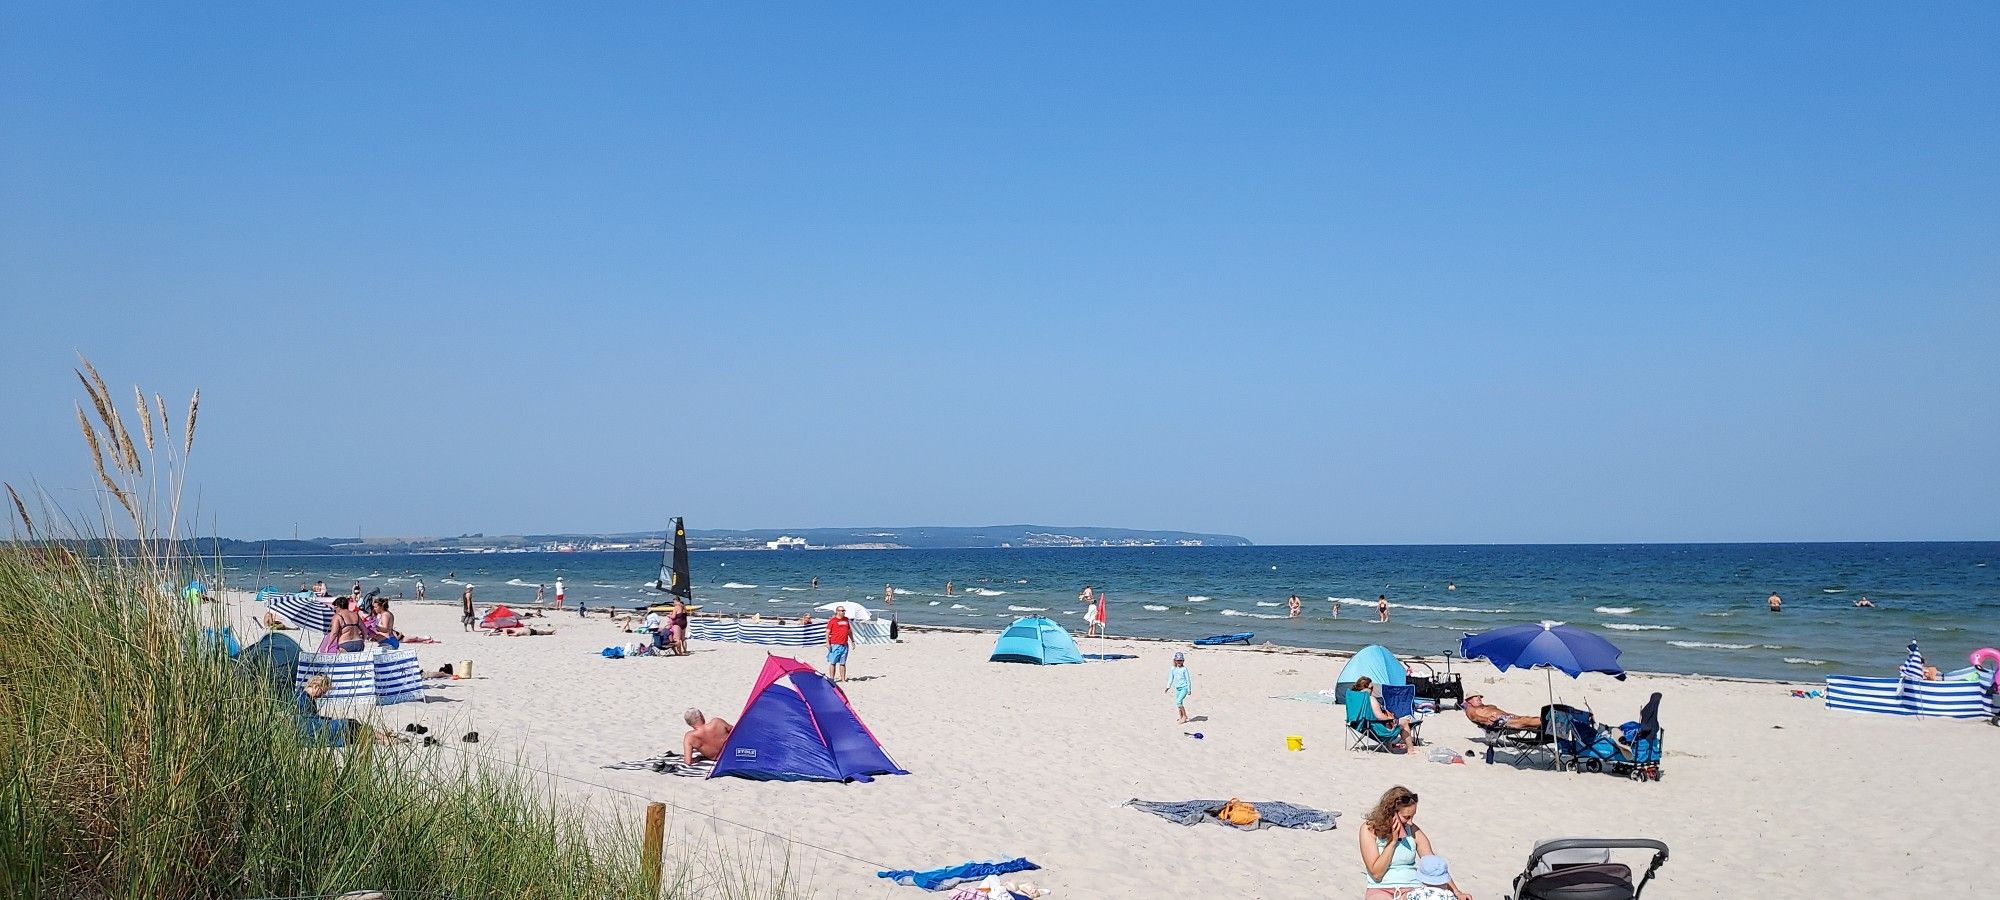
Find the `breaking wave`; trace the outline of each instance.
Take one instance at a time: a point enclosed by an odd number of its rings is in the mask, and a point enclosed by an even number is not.
[[[1674,626],[1647,624],[1601,623],[1604,628],[1616,630],[1634,631],[1676,630]]]
[[[731,581],[721,585],[721,587],[731,589],[754,589],[759,586],[755,584],[748,584]]]
[[[1162,605],[1146,604],[1142,606],[1142,608],[1149,611],[1168,611],[1169,607]]]
[[[1632,607],[1620,607],[1600,606],[1594,608],[1594,612],[1607,615],[1625,615],[1634,612],[1636,608]]]
[[[1715,649],[1736,650],[1751,649],[1757,646],[1752,644],[1739,644],[1693,641],[1673,640],[1666,643],[1675,646],[1693,649]]]

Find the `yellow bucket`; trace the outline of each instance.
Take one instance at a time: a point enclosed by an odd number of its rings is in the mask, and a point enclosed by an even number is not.
[[[1296,735],[1290,735],[1286,737],[1286,745],[1288,751],[1303,751],[1303,740],[1302,736]]]
[[[472,668],[473,664],[471,660],[460,660],[454,668],[454,680],[463,679],[470,679],[472,676]]]

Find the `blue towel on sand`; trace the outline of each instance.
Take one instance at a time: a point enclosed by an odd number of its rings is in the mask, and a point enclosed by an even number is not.
[[[982,880],[988,876],[1037,869],[1041,868],[1024,857],[1002,862],[976,862],[925,871],[905,870],[879,871],[878,877],[887,878],[902,884],[920,887],[926,890],[937,890],[949,888],[968,881]]]
[[[1257,801],[1251,803],[1259,812],[1259,822],[1242,830],[1253,830],[1276,827],[1321,831],[1334,830],[1339,813],[1274,801]],[[1133,799],[1125,804],[1181,825],[1193,825],[1204,821],[1229,825],[1214,815],[1229,801],[1222,800],[1148,801]]]
[[[1082,654],[1082,658],[1086,660],[1099,661],[1106,661],[1136,659],[1137,655],[1125,654]]]

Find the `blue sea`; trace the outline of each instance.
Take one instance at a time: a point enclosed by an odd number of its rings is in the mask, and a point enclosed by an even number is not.
[[[1046,615],[1082,631],[1079,591],[1087,584],[1109,592],[1112,634],[1179,639],[1250,630],[1256,641],[1345,650],[1377,642],[1399,652],[1436,654],[1456,646],[1461,633],[1548,619],[1599,631],[1621,647],[1631,670],[1808,680],[1833,672],[1892,675],[1913,638],[1941,667],[1956,667],[1976,648],[2000,645],[2000,542],[1960,543],[1335,546],[696,552],[691,562],[695,595],[708,611],[793,616],[834,600],[854,600],[879,610],[885,583],[897,590],[896,615],[906,623],[998,629],[1020,615]],[[407,596],[420,575],[432,599],[453,602],[468,582],[481,603],[533,601],[537,586],[563,576],[569,599],[595,605],[644,603],[659,567],[659,554],[606,552],[286,557],[224,560],[231,586],[284,585],[324,578],[337,591],[355,582]],[[1393,604],[1390,623],[1374,622],[1378,594]],[[1295,592],[1304,601],[1302,618],[1287,618],[1286,599]],[[1764,599],[1775,590],[1785,600],[1782,614],[1767,612]],[[1852,606],[1863,595],[1877,604],[1872,610]]]

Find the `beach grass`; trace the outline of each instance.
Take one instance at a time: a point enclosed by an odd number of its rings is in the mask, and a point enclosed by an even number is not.
[[[78,408],[79,423],[103,487],[96,531],[122,540],[80,534],[74,519],[33,505],[8,485],[14,541],[0,543],[0,898],[304,898],[374,890],[392,898],[650,898],[659,895],[643,870],[635,808],[612,809],[564,799],[527,771],[415,744],[326,747],[305,739],[291,688],[230,659],[206,632],[221,625],[221,604],[186,600],[175,587],[218,570],[217,562],[179,557],[180,489],[195,424],[196,399],[174,436],[163,400],[135,391],[141,424],[136,441],[93,366],[77,373],[92,401]],[[760,860],[747,878],[726,854],[701,878],[670,870],[664,897],[785,898],[796,894],[787,868]]]

